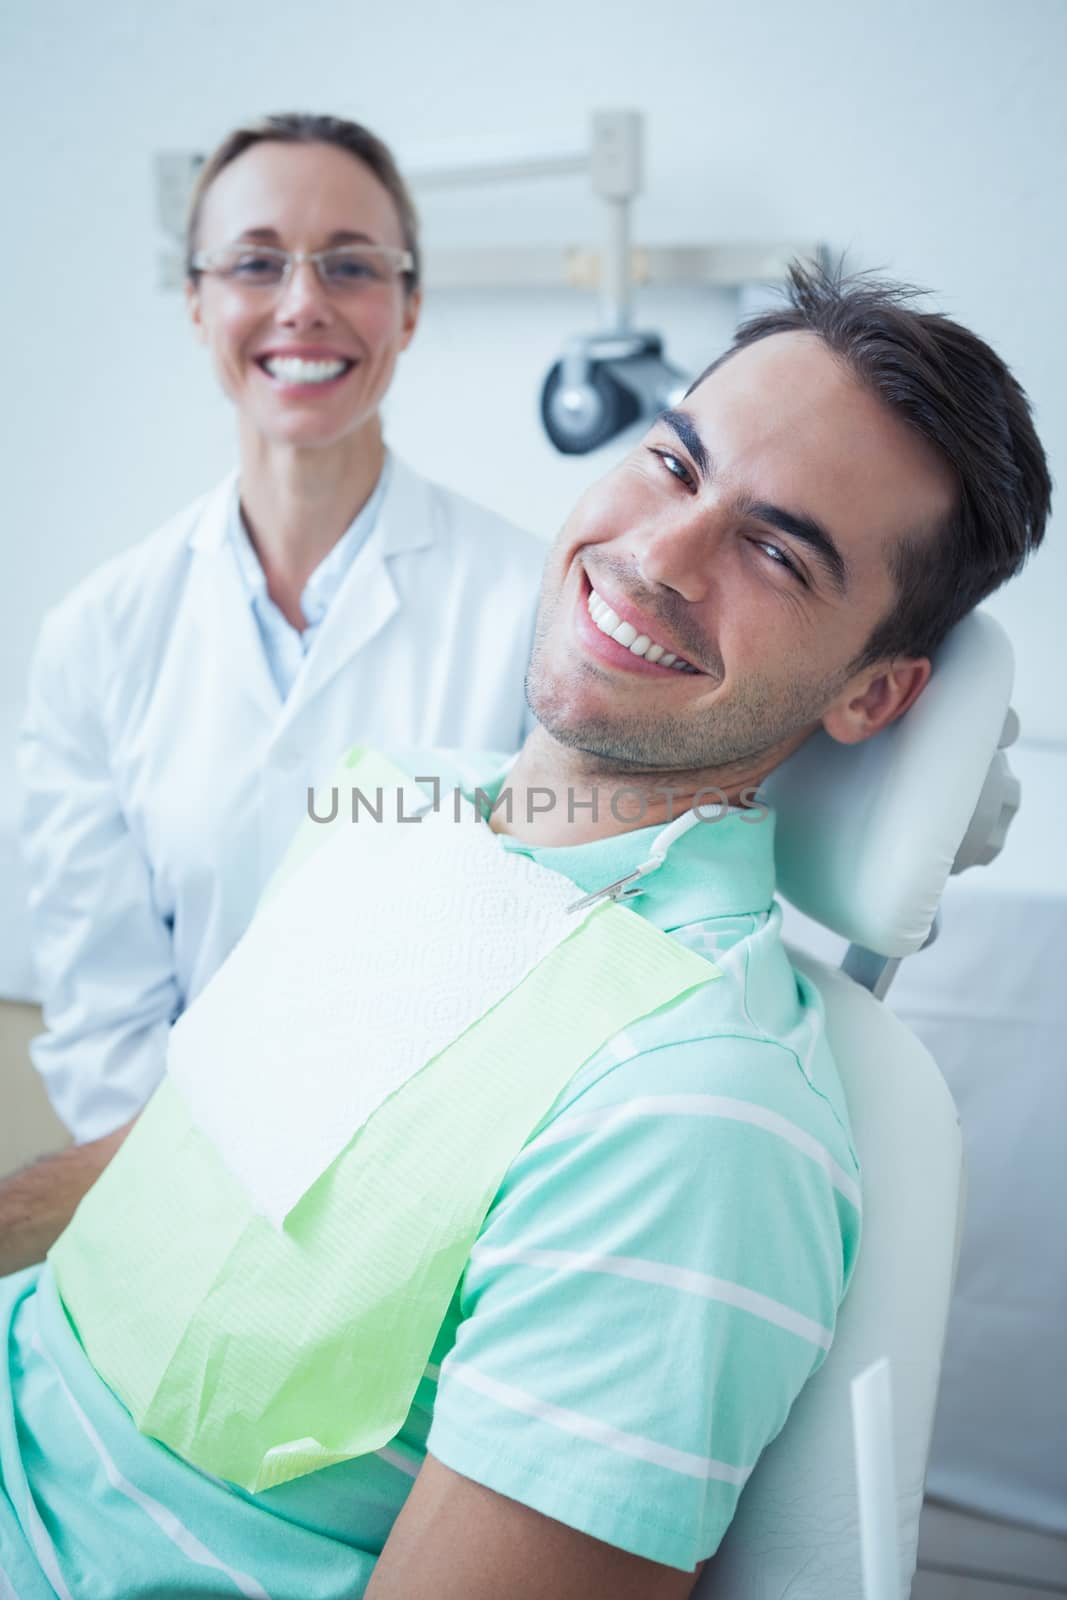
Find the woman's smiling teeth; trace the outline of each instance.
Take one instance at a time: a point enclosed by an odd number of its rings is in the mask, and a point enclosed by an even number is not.
[[[298,357],[269,356],[263,360],[262,365],[271,376],[284,383],[297,384],[312,384],[328,382],[344,373],[354,363],[340,359],[305,359]]]
[[[602,597],[591,587],[587,602],[588,611],[598,629],[634,654],[660,666],[698,675],[698,669],[643,634],[639,635],[634,625],[622,621]]]

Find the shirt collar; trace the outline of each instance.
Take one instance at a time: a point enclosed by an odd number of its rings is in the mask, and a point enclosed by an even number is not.
[[[628,903],[664,932],[702,920],[766,912],[773,902],[775,890],[774,837],[776,812],[763,804],[749,809],[732,809],[718,819],[697,824],[672,843],[662,867],[637,881],[642,893]],[[496,835],[505,849],[524,854],[545,867],[566,875],[587,895],[617,881],[649,858],[654,841],[666,825],[661,823],[570,846],[531,846],[506,833]],[[466,765],[456,780],[461,793],[473,803],[477,788],[495,804],[516,757],[489,756]]]

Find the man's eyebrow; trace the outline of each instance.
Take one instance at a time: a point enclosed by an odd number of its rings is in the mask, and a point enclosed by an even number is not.
[[[691,456],[701,477],[707,477],[710,469],[710,459],[709,454],[690,414],[682,410],[668,409],[660,414],[659,420],[672,430]]]
[[[768,502],[745,502],[743,509],[746,514],[773,527],[805,546],[811,553],[836,591],[843,596],[847,592],[849,576],[847,564],[838,547],[825,527],[808,514],[790,511]],[[693,460],[701,477],[707,479],[712,473],[711,457],[690,414],[682,410],[668,409],[658,419],[674,432]]]
[[[789,511],[772,503],[754,501],[745,503],[744,510],[749,516],[776,528],[788,536],[807,547],[839,595],[847,594],[849,575],[847,564],[829,532],[814,518],[806,514]]]

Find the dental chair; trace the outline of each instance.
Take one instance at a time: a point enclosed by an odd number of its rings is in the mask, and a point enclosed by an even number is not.
[[[851,941],[840,971],[791,948],[790,957],[822,994],[830,1041],[848,1103],[863,1179],[864,1213],[860,1254],[830,1352],[747,1483],[730,1529],[693,1592],[697,1600],[859,1600],[864,1597],[849,1382],[881,1356],[888,1356],[891,1374],[902,1597],[910,1593],[947,1318],[963,1221],[964,1175],[959,1123],[950,1094],[930,1054],[881,1001],[900,962],[935,938],[938,904],[949,874],[989,862],[999,852],[1020,795],[1002,750],[1019,732],[1010,703],[1014,657],[1005,632],[989,615],[975,611],[954,629],[934,658],[932,676],[915,705],[898,722],[862,745],[845,747],[818,732],[760,787],[776,810],[778,893],[806,915]]]

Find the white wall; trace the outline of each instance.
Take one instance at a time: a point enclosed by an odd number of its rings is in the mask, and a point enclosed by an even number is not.
[[[26,661],[42,609],[107,555],[129,544],[219,475],[231,457],[230,416],[185,328],[179,295],[157,289],[152,159],[156,149],[208,148],[237,118],[267,110],[316,108],[352,114],[378,129],[412,165],[468,152],[532,152],[582,144],[593,106],[636,106],[647,114],[647,190],[636,215],[640,241],[821,237],[852,260],[936,288],[940,305],[981,331],[1005,354],[1032,397],[1056,475],[1065,477],[1063,261],[1067,255],[1067,9],[1057,0],[865,0],[772,0],[744,5],[695,0],[542,0],[536,5],[357,4],[327,0],[275,7],[263,0],[157,5],[148,0],[10,0],[0,23],[7,229],[4,337],[9,421],[4,435],[3,586],[0,592],[0,780],[6,783]],[[564,336],[596,319],[592,298],[504,293],[448,296],[431,305],[388,406],[392,443],[419,466],[550,536],[580,487],[615,457],[562,460],[540,435],[538,387]],[[1018,657],[1017,700],[1027,738],[1067,745],[1061,598],[1067,591],[1063,512],[1027,573],[990,605],[1011,630]],[[427,250],[477,243],[591,240],[598,220],[582,179],[428,196],[423,206]],[[689,292],[647,301],[641,319],[662,326],[677,361],[696,368],[722,345],[730,328],[727,297]]]

